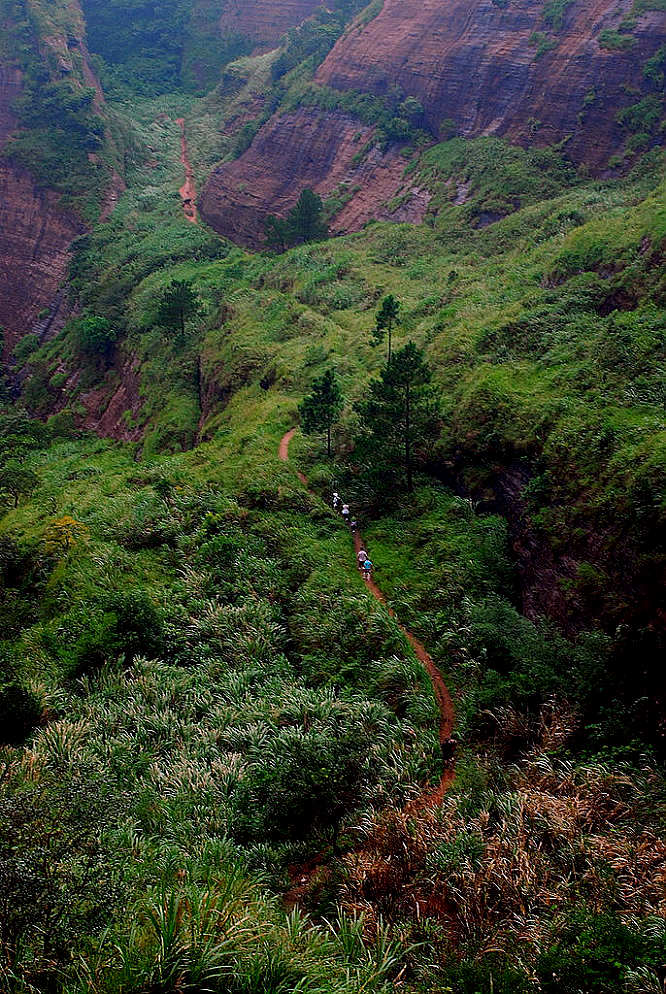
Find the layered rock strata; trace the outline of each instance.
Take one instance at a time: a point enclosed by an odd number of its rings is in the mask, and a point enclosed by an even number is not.
[[[629,135],[617,118],[618,110],[655,89],[644,71],[645,63],[666,41],[666,17],[663,11],[646,11],[634,18],[629,36],[622,22],[633,10],[632,0],[576,0],[562,7],[562,23],[544,20],[544,0],[512,0],[501,6],[491,0],[423,0],[386,0],[374,19],[359,18],[335,46],[318,71],[315,83],[342,92],[359,91],[386,98],[397,91],[421,101],[424,125],[437,137],[454,132],[465,137],[496,134],[510,141],[543,146],[563,142],[570,157],[600,173],[611,155],[622,148]],[[223,164],[213,173],[201,196],[201,213],[218,232],[241,243],[258,246],[266,214],[284,215],[306,185],[327,197],[345,183],[344,206],[333,222],[334,231],[356,230],[371,218],[391,216],[386,204],[397,196],[408,207],[397,219],[420,219],[428,196],[421,191],[411,191],[404,180],[397,149],[381,152],[376,149],[359,165],[357,152],[372,139],[372,129],[345,114],[304,106],[296,112],[276,114],[262,129],[240,160]]]

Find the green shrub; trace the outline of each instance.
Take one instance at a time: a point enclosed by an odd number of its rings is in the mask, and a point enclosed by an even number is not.
[[[599,34],[598,39],[600,47],[606,49],[613,51],[627,51],[633,47],[636,43],[636,39],[630,35],[620,33],[612,29],[604,29]]]

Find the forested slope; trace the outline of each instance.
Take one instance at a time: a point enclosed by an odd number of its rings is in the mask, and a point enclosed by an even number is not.
[[[0,423],[0,986],[10,994],[377,992],[646,994],[665,983],[664,833],[666,413],[664,66],[659,3],[593,7],[595,59],[628,71],[621,101],[613,88],[575,114],[599,113],[599,138],[592,176],[569,142],[546,140],[518,109],[504,136],[427,132],[422,114],[440,114],[441,88],[378,98],[382,46],[373,42],[366,86],[357,81],[367,43],[406,15],[407,4],[354,5],[196,3],[158,7],[89,0],[79,8],[2,8],[20,46],[3,47],[2,166],[33,189],[1,236],[10,247],[25,233],[35,267],[9,269]],[[469,3],[468,35],[487,6],[487,25],[520,25],[527,74],[554,69],[583,17],[583,4]],[[234,173],[252,210],[226,216],[239,245],[183,213],[183,133],[195,183]],[[399,621],[425,646],[454,700],[458,742],[454,778],[443,767],[437,697]],[[352,537],[330,505],[335,489],[352,505],[388,605],[372,598],[357,570]],[[405,37],[404,73],[421,83],[414,45],[439,11],[425,2]],[[336,387],[328,458],[325,422],[312,422],[313,401],[327,373]],[[417,370],[408,472],[400,380],[410,361]],[[282,217],[308,184],[326,195],[297,226]],[[312,161],[282,172],[282,153],[297,158],[304,134],[312,138]],[[36,307],[57,291],[61,309],[32,323]],[[392,368],[382,318],[392,297]],[[270,250],[250,251],[266,230],[279,236]],[[280,440],[294,427],[288,463],[277,458]],[[59,38],[60,70],[43,45]],[[394,118],[412,114],[402,135]]]

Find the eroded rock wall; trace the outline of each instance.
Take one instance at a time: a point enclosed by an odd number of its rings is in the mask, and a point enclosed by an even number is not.
[[[351,30],[336,45],[316,74],[318,82],[343,91],[362,89],[380,96],[396,84],[423,103],[428,128],[438,135],[442,120],[453,120],[460,135],[471,137],[486,134],[505,135],[516,141],[535,140],[540,144],[551,144],[571,135],[568,147],[570,155],[595,167],[601,167],[625,137],[615,119],[617,109],[627,102],[627,90],[645,90],[643,64],[666,40],[666,16],[657,10],[642,13],[631,33],[633,44],[626,50],[601,47],[602,31],[616,31],[633,8],[633,0],[576,0],[566,8],[559,28],[543,20],[544,0],[510,0],[503,8],[488,0],[419,0],[384,0],[383,9],[374,19]],[[538,31],[549,48],[539,54]]]
[[[60,195],[39,187],[29,173],[0,159],[0,325],[5,331],[5,346],[7,353],[25,333],[30,332],[40,312],[51,308],[58,289],[67,272],[71,242],[85,230],[82,222],[72,214],[59,208]]]
[[[323,5],[321,0],[223,0],[219,25],[222,33],[242,36],[251,39],[260,48],[269,48],[290,29],[298,25]]]
[[[19,125],[13,107],[22,90],[22,74],[17,65],[5,61],[0,67],[0,325],[5,331],[5,356],[21,337],[33,329],[40,313],[54,306],[58,289],[67,273],[72,241],[86,229],[82,221],[73,211],[61,207],[62,196],[35,178],[11,158],[11,137]],[[76,50],[76,60],[81,67],[81,85],[93,86],[96,92],[95,105],[98,112],[103,106],[102,90],[90,65],[82,34],[82,19],[77,20],[80,35],[71,36],[64,32],[39,39],[40,49],[61,76],[73,76],[76,63],[72,51]],[[115,171],[109,174],[108,195],[102,207],[105,212],[123,184]]]
[[[261,131],[250,149],[237,160],[219,167],[208,182],[199,201],[202,217],[214,228],[237,242],[257,248],[263,242],[263,222],[267,212],[284,215],[294,203],[302,189],[311,188],[325,198],[339,192],[345,203],[330,226],[335,233],[357,230],[370,219],[383,212],[387,218],[391,216],[386,205],[379,211],[378,204],[387,205],[404,187],[405,161],[394,147],[384,154],[376,147],[359,159],[359,154],[372,139],[373,129],[344,114],[335,112],[314,112],[307,107],[292,112],[275,116]],[[419,201],[410,220],[421,220],[428,202]]]
[[[561,26],[544,22],[544,0],[510,0],[504,8],[488,0],[384,0],[383,9],[367,23],[362,17],[339,40],[317,73],[316,82],[336,90],[369,92],[380,97],[396,87],[422,102],[426,126],[436,135],[443,134],[442,121],[454,122],[456,133],[468,137],[495,134],[516,142],[547,145],[565,141],[570,157],[601,173],[611,154],[622,147],[628,136],[616,119],[618,110],[651,89],[642,67],[666,40],[666,14],[649,10],[639,16],[632,30],[633,41],[627,50],[603,48],[601,32],[618,30],[633,7],[633,0],[576,0],[565,9]],[[427,193],[408,190],[397,151],[373,152],[363,165],[353,163],[358,149],[372,138],[372,129],[347,116],[314,107],[302,107],[297,112],[277,114],[263,127],[246,153],[237,161],[223,164],[212,175],[201,196],[202,215],[218,232],[245,245],[258,246],[266,213],[284,214],[307,185],[326,197],[343,181],[354,191],[332,224],[334,231],[356,230],[373,217],[389,217],[387,203],[397,196],[407,205],[404,220],[418,220],[427,204]],[[548,40],[539,55],[539,38]]]

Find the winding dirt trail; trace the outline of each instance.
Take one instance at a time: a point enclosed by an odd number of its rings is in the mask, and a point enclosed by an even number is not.
[[[401,629],[410,643],[417,658],[430,677],[439,711],[439,738],[440,744],[444,742],[451,736],[455,723],[455,712],[453,702],[447,686],[439,670],[421,642],[396,619]],[[454,770],[452,766],[443,770],[442,775],[438,783],[425,788],[423,792],[406,806],[405,811],[411,814],[438,806],[442,801],[454,778]],[[298,429],[294,427],[284,435],[279,444],[278,454],[281,461],[287,462],[289,458],[289,445]],[[377,600],[386,606],[386,596],[371,578],[367,583],[368,588]],[[368,549],[358,531],[354,536],[355,554],[362,548]],[[301,482],[307,486],[307,477],[299,470],[298,475]],[[395,612],[388,606],[389,615],[396,618]]]
[[[198,218],[196,206],[196,192],[193,169],[189,160],[188,148],[185,124],[184,118],[178,118],[175,123],[180,127],[181,135],[181,153],[180,160],[184,167],[185,173],[185,182],[179,191],[183,204],[183,209],[186,219],[192,223],[198,223]]]

